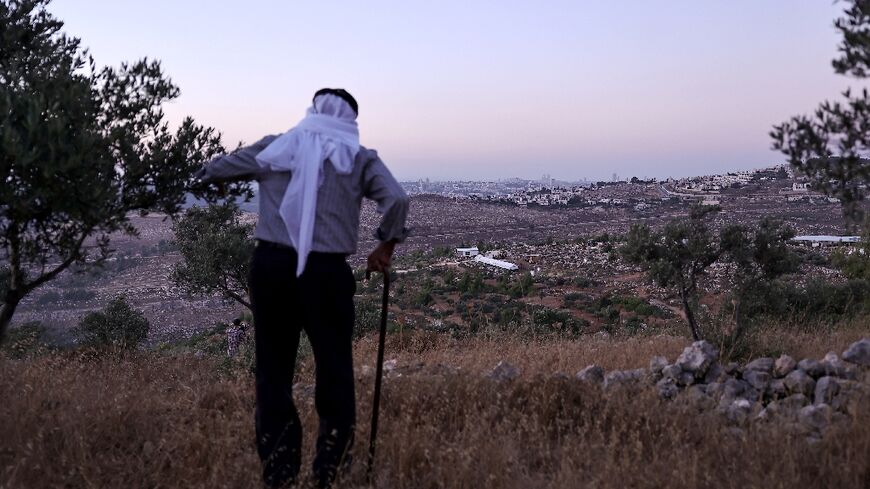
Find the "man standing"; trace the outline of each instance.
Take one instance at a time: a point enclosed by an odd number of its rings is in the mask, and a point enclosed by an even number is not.
[[[300,470],[302,430],[292,396],[293,374],[301,331],[305,331],[311,344],[316,366],[315,406],[320,419],[313,469],[314,480],[319,487],[329,487],[347,456],[354,437],[355,403],[352,352],[355,280],[345,257],[356,252],[362,197],[376,200],[382,219],[374,235],[381,242],[368,257],[369,271],[387,272],[395,244],[405,239],[409,199],[374,150],[360,146],[356,120],[358,113],[357,101],[343,89],[324,89],[317,91],[305,118],[295,127],[284,134],[266,137],[254,144],[213,160],[199,173],[203,183],[255,178],[259,183],[259,219],[255,232],[257,243],[249,276],[256,348],[256,426],[258,453],[263,463],[263,478],[268,486],[277,487],[296,481]]]

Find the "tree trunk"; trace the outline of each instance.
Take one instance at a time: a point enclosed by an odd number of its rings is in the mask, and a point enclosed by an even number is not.
[[[21,298],[8,293],[4,303],[0,309],[0,344],[2,344],[5,340],[7,330],[19,302],[20,302]]]
[[[686,318],[691,330],[694,341],[699,341],[702,339],[697,327],[694,316],[689,303],[687,294],[683,289],[680,292],[684,311]]]

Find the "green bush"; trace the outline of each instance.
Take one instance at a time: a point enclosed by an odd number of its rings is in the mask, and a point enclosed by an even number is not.
[[[870,312],[870,281],[855,279],[841,284],[837,284],[820,281],[810,281],[804,288],[782,281],[777,281],[767,286],[756,288],[751,296],[742,305],[745,317],[763,322],[765,317],[774,316],[808,320],[835,321],[847,317]],[[726,314],[731,314],[730,309],[726,308]]]
[[[577,276],[573,281],[575,287],[582,288],[588,288],[596,286],[600,283],[594,280],[584,276]]]
[[[380,304],[376,301],[361,297],[354,297],[355,307],[355,312],[354,339],[358,339],[373,331],[378,331],[380,323]]]
[[[572,308],[576,307],[577,303],[583,298],[583,294],[574,292],[564,294],[563,299],[563,307],[568,308]]]
[[[70,289],[72,290],[65,291],[62,297],[63,301],[74,302],[82,302],[90,300],[96,297],[97,294],[94,291],[85,289]]]
[[[89,313],[82,320],[76,329],[82,345],[96,347],[111,347],[123,349],[134,349],[146,338],[150,329],[150,324],[142,313],[133,309],[122,295],[111,301],[102,311]]]
[[[511,283],[501,283],[502,289],[503,291],[513,298],[518,298],[527,296],[534,291],[534,280],[530,273],[526,272],[518,277],[518,278]]]
[[[19,327],[9,329],[6,338],[0,348],[0,353],[10,358],[17,359],[30,358],[48,351],[48,346],[43,340],[45,329],[43,325],[37,321],[33,321],[24,324]]]
[[[666,316],[665,311],[658,307],[650,304],[645,300],[639,297],[631,296],[618,296],[613,299],[614,303],[621,305],[626,311],[632,312],[642,317],[657,317],[661,318]]]
[[[633,335],[638,333],[645,329],[645,325],[640,317],[636,315],[632,315],[623,322],[623,327],[626,333]]]
[[[414,305],[418,307],[423,307],[429,305],[434,301],[431,289],[427,288],[423,288],[418,291],[414,298]]]
[[[548,308],[537,308],[530,313],[530,319],[533,332],[539,334],[555,333],[575,335],[581,334],[584,328],[588,326],[588,322],[582,319],[574,318],[571,314],[566,312]]]

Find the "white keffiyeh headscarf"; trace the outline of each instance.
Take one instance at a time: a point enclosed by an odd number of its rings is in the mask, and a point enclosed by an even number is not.
[[[359,135],[355,112],[347,102],[337,95],[325,94],[316,97],[306,116],[295,127],[278,137],[255,157],[261,166],[274,171],[290,171],[292,175],[279,209],[279,213],[285,224],[291,241],[298,254],[296,275],[300,276],[304,271],[308,255],[312,246],[318,190],[322,182],[323,163],[328,159],[339,174],[350,174],[359,148]]]

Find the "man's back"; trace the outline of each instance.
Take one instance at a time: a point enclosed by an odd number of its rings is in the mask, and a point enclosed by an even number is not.
[[[351,254],[357,251],[359,219],[362,198],[366,197],[378,201],[378,210],[383,214],[381,224],[374,236],[381,241],[395,239],[402,240],[408,235],[404,225],[407,216],[409,201],[405,192],[392,176],[375,151],[360,146],[351,172],[347,174],[338,173],[328,161],[322,165],[322,182],[318,193],[312,251]],[[202,178],[207,181],[216,181],[244,176],[258,180],[259,186],[259,218],[255,233],[255,238],[288,246],[292,245],[286,226],[278,211],[291,177],[290,172],[269,171],[258,164],[255,156],[278,137],[270,135],[252,145],[215,160],[207,166]]]

